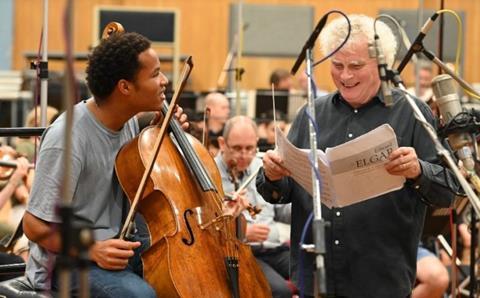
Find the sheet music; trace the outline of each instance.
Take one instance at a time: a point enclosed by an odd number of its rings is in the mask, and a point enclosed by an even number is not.
[[[317,150],[319,167],[321,178],[321,201],[328,207],[343,207],[353,204],[402,188],[405,182],[405,177],[391,175],[383,168],[388,159],[388,155],[398,147],[396,136],[390,125],[385,124],[353,140],[332,148],[327,148],[325,153],[321,150]],[[284,166],[292,173],[291,177],[311,195],[312,191],[311,166],[309,159],[309,149],[299,149],[292,145],[280,130],[276,128],[276,133],[278,141],[278,147],[277,151],[284,162]]]
[[[306,190],[311,196],[313,188],[312,183],[311,168],[312,168],[309,155],[310,149],[299,149],[289,142],[287,138],[279,128],[275,126],[275,132],[278,143],[277,151],[284,162],[283,166],[290,171],[292,178]],[[332,183],[330,171],[325,153],[318,149],[319,168],[321,179],[320,183],[321,195],[321,199],[324,204],[330,208],[336,205],[334,201],[334,196],[331,191]]]

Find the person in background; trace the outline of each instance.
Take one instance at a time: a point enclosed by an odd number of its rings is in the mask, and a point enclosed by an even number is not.
[[[269,110],[267,113],[260,118],[259,130],[263,130],[265,136],[259,138],[258,143],[258,147],[260,152],[265,152],[269,150],[273,150],[275,147],[275,124],[279,127],[281,131],[285,133],[286,126],[287,126],[286,120],[286,116],[282,111],[277,111],[275,116],[276,124],[274,121],[274,115],[273,110]]]
[[[0,238],[1,238],[13,232],[18,222],[12,224],[12,204],[26,204],[28,199],[29,185],[27,186],[27,180],[30,164],[25,157],[20,157],[10,162],[16,163],[17,167],[14,169],[6,168],[2,168],[5,174],[8,172],[12,172],[11,176],[6,178],[5,180],[0,180],[0,228],[1,226]],[[0,148],[2,152],[11,152],[8,154],[16,154],[15,149],[5,145]]]
[[[437,298],[442,297],[445,293],[449,285],[449,275],[447,270],[438,257],[430,251],[421,245],[418,247],[417,258],[416,283],[411,296],[413,298]]]
[[[38,146],[39,137],[33,136],[32,137],[22,138],[20,137],[15,139],[15,149],[18,153],[27,157],[30,162],[34,162],[35,146],[35,142]],[[40,119],[40,108],[38,107],[30,110],[26,118],[25,123],[25,127],[39,127]],[[47,106],[46,113],[46,121],[49,126],[56,118],[59,114],[59,111],[53,107]]]
[[[223,94],[218,92],[214,92],[208,94],[205,98],[205,111],[207,111],[207,121],[208,135],[209,151],[213,157],[218,151],[218,143],[217,138],[223,134],[223,129],[225,122],[229,119],[230,115],[230,106],[228,98]]]
[[[286,281],[289,277],[289,246],[280,241],[280,231],[277,222],[290,222],[290,205],[275,206],[265,201],[257,191],[254,181],[246,187],[246,195],[251,205],[262,208],[261,212],[254,217],[247,212],[243,213],[247,221],[245,235],[239,236],[251,245],[253,253],[269,282],[273,297],[292,297],[292,293]],[[235,116],[227,121],[224,131],[223,136],[219,138],[220,152],[215,159],[222,178],[222,183],[225,193],[233,193],[236,189],[240,185],[261,166],[261,161],[256,155],[257,142],[258,138],[256,124],[249,118],[245,116]]]
[[[7,160],[16,163],[16,169],[2,168],[2,175],[5,175],[6,180],[0,180],[0,239],[10,239],[13,235],[21,222],[28,199],[33,177],[30,162],[24,157],[20,156],[14,160]],[[21,236],[16,242],[13,247],[7,247],[13,254],[22,257],[25,262],[28,255],[28,240],[25,236]],[[0,151],[4,154],[9,154],[11,157],[17,155],[17,152],[12,148],[8,146],[1,146]],[[12,173],[9,177],[5,173]],[[7,262],[7,257],[3,262]]]
[[[292,89],[294,84],[292,76],[288,70],[284,69],[276,69],[271,73],[270,78],[270,84],[273,84],[275,90],[288,90]]]
[[[374,39],[374,19],[364,15],[348,15],[352,30],[346,44],[331,57],[330,74],[338,90],[314,101],[316,114],[312,115],[318,127],[317,141],[318,149],[322,150],[342,144],[366,133],[384,124],[389,124],[396,134],[399,147],[388,155],[385,168],[389,175],[402,176],[407,180],[402,188],[353,205],[330,209],[322,204],[322,217],[330,223],[325,236],[326,255],[325,260],[327,297],[410,297],[415,280],[417,251],[426,210],[426,203],[443,207],[450,206],[459,188],[456,180],[450,171],[441,166],[427,133],[414,117],[410,106],[401,91],[393,89],[393,106],[387,107],[381,92],[377,61],[369,55],[368,46]],[[290,173],[283,165],[283,161],[275,151],[268,151],[263,157],[263,169],[257,176],[257,189],[264,199],[272,203],[292,203],[291,256],[290,260],[292,280],[307,297],[314,297],[315,255],[301,250],[300,243],[312,243],[312,232],[307,233],[305,239],[301,239],[302,232],[312,209],[312,197],[290,177]],[[348,33],[348,26],[345,18],[338,18],[327,25],[319,36],[324,56],[330,53],[344,41]],[[310,119],[304,106],[290,127],[288,138],[297,148],[309,148],[309,136],[308,127]],[[396,52],[396,40],[390,28],[379,20],[376,27],[388,65],[392,63]],[[429,123],[435,125],[430,108],[421,100],[415,101]]]
[[[420,99],[428,104],[431,101],[435,101],[433,91],[431,86],[431,82],[434,76],[433,71],[432,63],[426,60],[418,59],[418,74],[416,75],[416,79],[419,83],[419,88],[418,93],[414,85],[406,90],[415,95]]]
[[[298,89],[304,97],[307,97],[308,87],[308,78],[307,74],[304,70],[297,73],[297,77]],[[316,86],[315,79],[312,81],[312,85],[315,89],[314,88],[315,92],[312,96],[317,97],[322,96],[328,94],[328,92],[319,88]]]

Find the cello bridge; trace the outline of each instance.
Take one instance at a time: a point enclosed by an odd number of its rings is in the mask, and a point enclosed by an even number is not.
[[[217,231],[221,229],[224,225],[225,221],[230,220],[232,217],[232,215],[228,214],[225,214],[218,216],[215,218],[204,224],[201,224],[200,227],[202,229],[206,229],[210,227],[211,225],[215,225],[215,228]]]

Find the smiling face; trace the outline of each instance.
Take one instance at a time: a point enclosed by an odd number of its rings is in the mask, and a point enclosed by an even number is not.
[[[342,96],[352,107],[357,108],[369,102],[378,92],[380,85],[380,80],[377,67],[377,63],[375,59],[369,57],[367,40],[365,39],[355,44],[341,50],[332,57],[331,72],[332,79]]]
[[[168,80],[160,70],[160,62],[156,53],[151,47],[140,54],[138,57],[140,65],[140,69],[137,74],[133,82],[134,95],[131,102],[137,107],[138,111],[159,111],[162,106],[163,100],[165,100],[165,92]]]

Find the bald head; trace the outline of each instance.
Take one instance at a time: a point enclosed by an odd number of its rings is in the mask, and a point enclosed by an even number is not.
[[[230,133],[232,129],[244,131],[251,131],[256,136],[254,137],[258,137],[258,129],[256,124],[250,117],[239,115],[241,116],[237,116],[233,117],[226,122],[223,133],[223,138],[227,140],[228,140]]]
[[[222,125],[226,122],[230,114],[230,108],[228,98],[222,93],[215,92],[213,93],[209,93],[205,98],[205,107],[210,110],[209,119]]]

